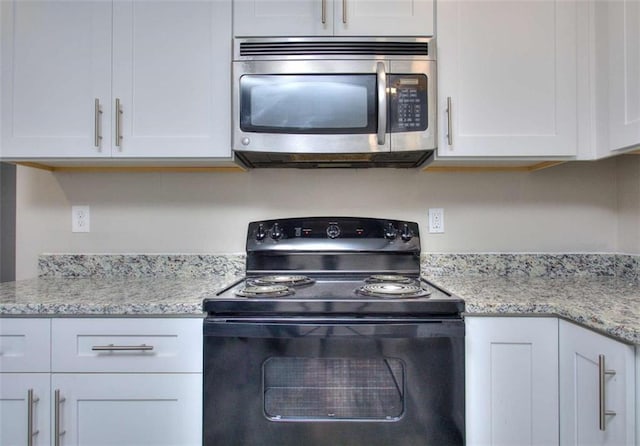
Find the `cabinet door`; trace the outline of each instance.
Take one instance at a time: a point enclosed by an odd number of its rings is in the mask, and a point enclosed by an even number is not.
[[[286,36],[316,36],[333,35],[333,16],[334,0],[234,0],[233,21],[233,35],[239,37],[262,36],[266,37],[275,36],[279,37]]]
[[[556,318],[501,318],[467,317],[466,323],[466,440],[468,445],[558,445],[558,322]]]
[[[202,393],[202,374],[52,374],[52,391],[60,390],[59,418],[54,420],[60,432],[65,431],[62,437],[64,446],[87,445],[134,445],[141,446],[182,445],[201,445]]]
[[[334,12],[335,20],[335,35],[368,36],[432,36],[434,29],[434,2],[430,0],[336,0]]]
[[[45,373],[33,373],[25,374],[3,373],[0,377],[0,444],[4,446],[26,446],[28,436],[32,437],[34,446],[44,446],[50,444],[50,402],[49,398],[50,392],[49,382],[51,374]],[[28,416],[31,410],[32,418]]]
[[[0,372],[50,372],[51,368],[51,321],[47,318],[35,318],[31,319],[17,318],[0,318]]]
[[[607,2],[609,21],[608,25],[609,49],[608,53],[609,63],[609,150],[615,150],[640,145],[640,2],[636,0],[622,0]]]
[[[109,125],[111,89],[111,1],[2,1],[2,125],[1,157],[9,158],[54,157],[83,157],[110,156],[110,129]],[[96,116],[96,99],[103,113]]]
[[[115,112],[112,118],[121,138],[115,137],[113,157],[230,157],[230,112],[231,0],[145,1],[114,1],[114,31],[113,100],[121,102],[120,113]]]
[[[439,157],[464,157],[571,156],[576,154],[577,136],[576,124],[577,120],[576,67],[577,48],[576,27],[576,2],[564,0],[539,1],[527,0],[514,2],[453,0],[439,3],[437,9],[438,49]],[[446,110],[448,97],[451,103],[450,120]],[[451,131],[451,142],[447,137]]]
[[[107,373],[130,372],[161,372],[202,372],[202,318],[72,318],[55,318],[52,322],[52,356],[51,367],[53,372],[100,372]]]
[[[635,433],[634,382],[634,348],[565,321],[560,321],[560,407],[561,419],[560,436],[562,445],[633,445]],[[615,375],[604,373],[604,410],[615,412],[615,416],[605,415],[604,426],[600,426],[600,375],[599,362],[601,357],[604,362],[605,370],[615,371]]]

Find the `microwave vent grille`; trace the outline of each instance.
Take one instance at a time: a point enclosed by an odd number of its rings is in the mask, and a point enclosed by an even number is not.
[[[351,55],[358,56],[429,56],[429,46],[428,42],[377,41],[373,42],[361,41],[325,41],[272,41],[268,42],[246,41],[240,43],[240,56],[249,57],[282,56],[347,56]]]

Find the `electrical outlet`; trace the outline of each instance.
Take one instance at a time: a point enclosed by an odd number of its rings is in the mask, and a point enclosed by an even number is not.
[[[81,206],[72,206],[72,232],[90,232],[90,207],[86,205]]]
[[[444,212],[443,208],[429,208],[428,213],[429,233],[444,233]]]

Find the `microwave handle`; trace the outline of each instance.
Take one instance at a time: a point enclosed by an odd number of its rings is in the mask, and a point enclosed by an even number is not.
[[[386,95],[387,87],[385,67],[384,62],[377,62],[377,66],[376,70],[377,78],[378,108],[378,124],[377,141],[378,145],[384,145],[385,141],[387,120],[387,93]]]

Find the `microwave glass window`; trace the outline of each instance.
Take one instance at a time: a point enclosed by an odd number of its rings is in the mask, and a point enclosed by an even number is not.
[[[362,74],[364,75],[243,75],[240,80],[240,114],[241,130],[245,132],[319,134],[359,134],[376,133],[377,127],[376,75]]]

